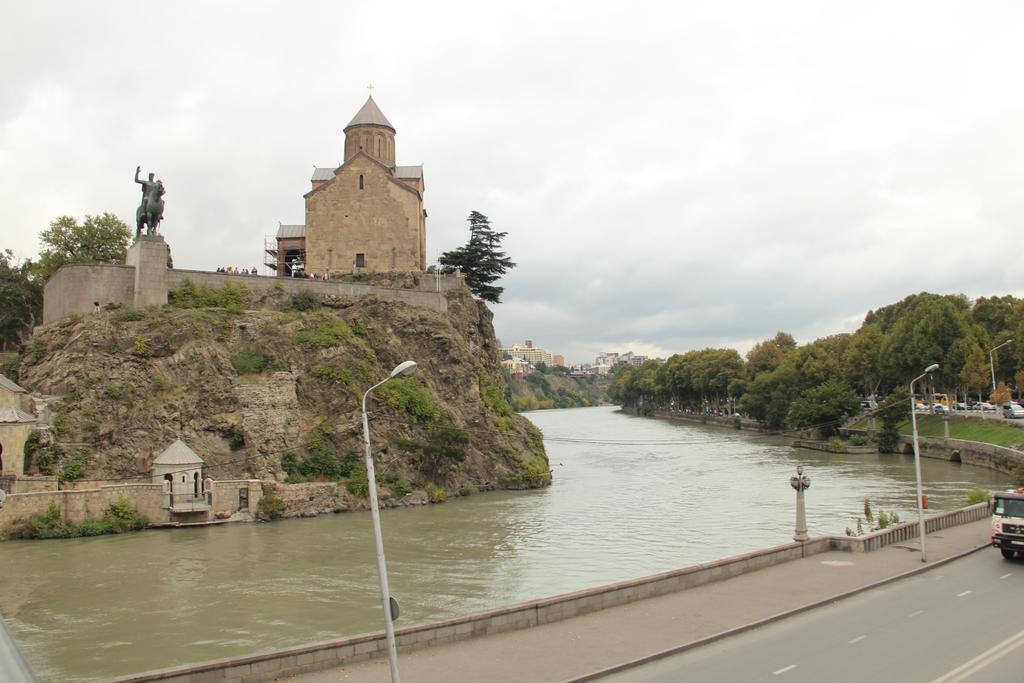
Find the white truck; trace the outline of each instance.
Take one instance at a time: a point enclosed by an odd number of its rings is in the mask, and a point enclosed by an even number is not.
[[[992,528],[992,544],[1000,549],[1005,559],[1012,559],[1018,554],[1024,556],[1024,487],[1014,490],[994,493]]]

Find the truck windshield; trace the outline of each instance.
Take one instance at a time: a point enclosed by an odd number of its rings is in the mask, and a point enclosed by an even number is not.
[[[1024,500],[1014,499],[1009,499],[997,498],[995,501],[994,514],[999,516],[1016,517],[1024,517]]]

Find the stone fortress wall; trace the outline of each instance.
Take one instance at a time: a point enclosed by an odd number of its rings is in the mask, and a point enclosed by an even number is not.
[[[279,286],[289,293],[310,290],[317,294],[357,298],[372,297],[441,312],[447,312],[447,292],[465,286],[462,276],[422,274],[417,288],[396,288],[350,282],[170,269],[166,268],[166,245],[160,236],[141,236],[129,249],[128,262],[140,265],[92,264],[65,264],[44,285],[43,324],[52,324],[71,314],[85,315],[93,312],[97,303],[101,306],[109,304],[131,305],[139,308],[167,303],[167,290],[178,287],[187,279],[198,285],[222,287],[228,284],[241,285],[253,291],[267,291]]]

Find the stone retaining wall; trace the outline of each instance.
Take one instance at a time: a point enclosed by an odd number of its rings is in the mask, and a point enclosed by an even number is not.
[[[427,624],[398,629],[396,633],[397,645],[403,651],[440,645],[475,637],[532,627],[643,599],[687,589],[830,550],[831,538],[823,537],[803,543],[792,543],[642,578]],[[253,682],[340,666],[349,663],[386,657],[387,647],[383,632],[378,632],[260,654],[177,667],[117,678],[111,683],[140,683],[144,681],[169,681],[175,683]]]
[[[166,496],[163,492],[163,484],[119,484],[96,489],[28,492],[9,495],[0,509],[0,534],[8,531],[16,520],[26,518],[37,513],[45,512],[51,503],[56,502],[61,510],[61,517],[65,522],[78,524],[88,519],[101,518],[109,505],[123,498],[129,501],[138,512],[148,517],[151,523],[168,522],[169,512],[162,507],[166,504]]]
[[[802,544],[792,543],[646,577],[460,617],[396,630],[397,645],[403,651],[446,644],[475,637],[526,628],[586,614],[606,608],[680,591],[832,550],[867,553],[917,536],[918,523],[913,522],[859,537],[829,536],[814,538]],[[116,678],[110,683],[141,683],[151,681],[174,683],[255,683],[292,675],[337,667],[369,659],[386,659],[387,646],[383,631],[270,652],[176,667]],[[975,505],[926,518],[926,533],[982,519],[990,515],[989,503]]]

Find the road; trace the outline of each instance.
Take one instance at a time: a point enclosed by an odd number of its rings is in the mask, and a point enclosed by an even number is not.
[[[1024,561],[1005,561],[995,549],[979,552],[934,570],[753,631],[601,679],[609,683],[695,683],[706,682],[837,683],[869,681],[873,683],[1003,683],[1024,679]]]

